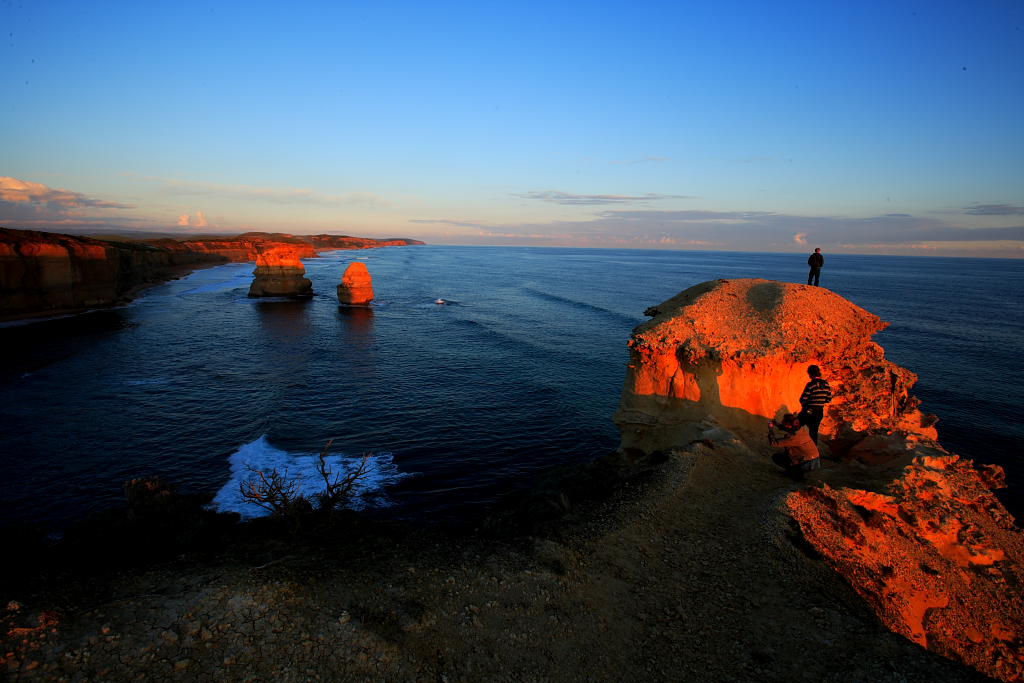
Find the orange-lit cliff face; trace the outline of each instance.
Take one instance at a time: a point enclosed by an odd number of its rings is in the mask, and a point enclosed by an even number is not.
[[[305,269],[300,259],[301,250],[289,245],[276,244],[270,245],[260,245],[257,250],[256,267],[248,296],[253,297],[306,297],[312,295],[312,282],[304,277]]]
[[[786,502],[791,515],[797,520],[805,537],[869,604],[888,628],[940,654],[966,663],[993,677],[1008,681],[1024,680],[1024,591],[1024,537],[990,489],[1004,485],[1000,468],[976,468],[971,462],[942,452],[917,457],[882,493],[848,488],[808,488],[790,494]]]
[[[223,258],[215,254],[196,253],[178,245],[111,242],[76,236],[0,228],[0,319],[67,312],[111,305],[123,300],[134,288],[172,278],[176,269],[185,266],[224,262]]]
[[[220,254],[235,262],[255,261],[260,253],[276,246],[291,246],[301,258],[313,258],[321,250],[344,249],[362,249],[389,246],[404,246],[423,243],[416,240],[400,238],[380,239],[333,235],[298,236],[285,233],[272,233],[251,232],[232,237],[206,237],[183,240],[184,244],[192,251]]]
[[[622,446],[651,452],[689,444],[702,430],[698,423],[710,415],[722,426],[738,433],[763,437],[767,421],[800,409],[798,399],[808,379],[806,370],[812,363],[820,366],[835,395],[821,426],[822,437],[880,427],[900,427],[913,437],[936,438],[932,417],[922,415],[908,391],[916,380],[916,375],[887,361],[881,348],[870,337],[887,325],[876,316],[824,288],[754,279],[712,281],[697,285],[646,311],[655,318],[637,327],[630,341],[631,356],[620,407],[614,418],[622,433]]]
[[[765,422],[783,411],[796,411],[809,364],[819,364],[835,395],[821,426],[821,441],[838,461],[828,461],[809,483],[788,495],[783,506],[821,557],[850,583],[889,628],[932,650],[1004,680],[1024,680],[1024,535],[991,491],[1003,485],[1001,468],[978,468],[939,446],[932,416],[922,415],[909,391],[917,376],[887,360],[871,336],[886,325],[879,318],[826,289],[761,280],[718,280],[695,286],[648,311],[654,319],[637,327],[630,342],[631,359],[616,421],[622,434],[622,446],[651,452],[681,447],[716,434],[724,440],[736,434],[751,451],[765,454]],[[854,486],[834,488],[822,483],[857,482]]]
[[[374,296],[371,276],[364,262],[354,260],[347,268],[343,275],[341,284],[337,288],[339,303],[349,305],[367,305],[373,300]]]
[[[220,238],[200,238],[181,241],[192,251],[220,254],[234,262],[256,261],[261,253],[276,247],[289,247],[301,258],[311,258],[316,256],[316,249],[313,244],[291,235],[273,233],[247,233],[236,237]]]

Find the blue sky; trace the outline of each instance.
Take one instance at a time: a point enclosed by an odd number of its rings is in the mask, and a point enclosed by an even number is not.
[[[0,225],[61,231],[149,230],[185,234],[255,230],[413,237],[436,243],[572,245],[651,248],[804,251],[819,245],[827,252],[1024,256],[1024,3],[1014,0],[984,2],[446,3],[0,2],[0,90]]]

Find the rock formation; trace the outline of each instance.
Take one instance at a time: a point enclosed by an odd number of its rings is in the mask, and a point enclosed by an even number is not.
[[[918,454],[893,482],[877,491],[854,488],[807,488],[790,494],[785,503],[807,540],[871,607],[887,627],[929,649],[972,666],[993,677],[1008,681],[1024,680],[1024,593],[1024,535],[990,489],[1005,485],[1001,468],[991,466],[976,468],[973,463],[942,451],[918,446]]]
[[[117,242],[61,234],[0,228],[0,320],[32,316],[75,312],[124,302],[140,287],[161,282],[180,274],[185,268],[225,262],[224,256],[194,252],[172,240],[162,240],[155,243]]]
[[[871,335],[887,326],[879,318],[826,289],[802,285],[750,279],[710,281],[693,287],[646,311],[654,319],[636,327],[630,341],[631,357],[616,422],[621,430],[623,450],[668,451],[699,442],[715,449],[715,441],[743,441],[750,450],[765,454],[765,421],[797,408],[808,365],[819,364],[835,395],[821,426],[821,442],[840,462],[827,462],[811,485],[789,493],[782,504],[810,545],[859,593],[888,627],[927,648],[1006,681],[1024,680],[1024,535],[991,490],[1004,485],[1000,467],[980,467],[945,451],[936,441],[935,417],[923,415],[910,391],[916,375],[886,360]]]
[[[383,246],[404,246],[423,242],[399,238],[381,240],[340,235],[297,236],[288,234],[251,232],[233,237],[200,237],[182,240],[168,238],[137,240],[98,239],[53,233],[0,228],[0,320],[71,313],[128,301],[139,288],[183,274],[188,268],[230,261],[258,261],[263,253],[265,262],[256,264],[260,282],[250,293],[254,296],[279,296],[278,292],[288,291],[287,296],[309,296],[312,287],[302,285],[304,268],[298,259],[315,257],[320,249],[359,249]],[[279,249],[281,256],[270,255]]]
[[[343,275],[342,281],[337,288],[337,292],[339,303],[347,305],[362,306],[369,304],[374,299],[374,292],[372,286],[372,278],[364,262],[354,261],[348,266]]]
[[[767,420],[799,410],[798,399],[807,380],[806,367],[818,364],[835,393],[819,432],[843,449],[853,446],[847,433],[898,429],[914,438],[936,439],[935,417],[922,415],[908,389],[917,381],[915,374],[886,360],[882,348],[871,340],[872,335],[888,326],[876,316],[826,289],[764,280],[715,280],[692,287],[645,312],[654,318],[636,328],[629,342],[631,356],[620,407],[614,418],[622,433],[622,446],[651,452],[688,444],[700,436],[700,420],[709,415],[727,429],[763,439]]]
[[[299,258],[311,258],[317,255],[316,249],[312,243],[292,235],[279,233],[245,233],[234,237],[207,237],[182,240],[182,244],[193,251],[219,254],[234,262],[256,261],[262,252],[266,252],[276,247],[291,248]]]
[[[300,259],[299,251],[289,245],[276,245],[272,246],[261,246],[257,254],[255,276],[248,293],[248,297],[312,297],[312,282],[304,277],[305,269]]]

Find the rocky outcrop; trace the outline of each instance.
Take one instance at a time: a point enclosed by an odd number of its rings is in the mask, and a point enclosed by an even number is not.
[[[935,652],[970,665],[991,676],[1008,681],[1024,680],[1024,593],[1024,536],[991,490],[1005,485],[1001,468],[974,466],[972,462],[936,449],[931,455],[922,452],[881,492],[851,488],[810,488],[791,493],[785,503],[808,541],[856,590],[890,629]]]
[[[300,251],[289,245],[275,244],[271,246],[263,245],[258,250],[254,278],[248,293],[248,297],[298,297],[303,298],[312,296],[312,282],[304,276],[306,270],[300,259]]]
[[[339,303],[346,305],[363,306],[367,305],[374,299],[374,293],[372,285],[372,279],[365,263],[358,261],[354,261],[348,266],[343,275],[342,282],[338,285],[337,292]]]
[[[789,493],[782,504],[809,544],[859,594],[890,629],[927,648],[1005,681],[1024,680],[1024,535],[991,490],[1005,485],[1000,467],[978,466],[944,450],[936,441],[935,417],[923,415],[909,390],[917,376],[885,359],[883,349],[870,338],[886,325],[878,317],[825,289],[763,280],[718,280],[697,285],[646,311],[654,319],[637,327],[630,341],[631,359],[616,421],[622,434],[622,452],[681,451],[692,445],[727,459],[732,451],[723,445],[745,443],[746,451],[766,455],[765,421],[784,411],[795,411],[809,364],[819,364],[836,394],[821,427],[822,442],[840,462],[828,462],[812,479],[812,485]]]
[[[700,421],[709,416],[728,429],[763,439],[767,420],[799,410],[798,399],[808,378],[806,368],[813,364],[820,365],[835,394],[819,433],[838,448],[849,448],[869,430],[899,431],[911,439],[936,439],[935,417],[922,415],[908,389],[917,381],[915,374],[886,360],[882,348],[870,338],[888,324],[828,289],[757,279],[711,281],[699,284],[646,311],[653,319],[635,328],[629,343],[631,355],[620,407],[614,418],[622,434],[622,446],[651,452],[685,445],[700,437]]]
[[[0,320],[74,312],[125,302],[139,287],[166,281],[190,267],[225,262],[224,258],[216,254],[194,252],[172,240],[161,240],[154,243],[114,242],[61,234],[0,228]]]

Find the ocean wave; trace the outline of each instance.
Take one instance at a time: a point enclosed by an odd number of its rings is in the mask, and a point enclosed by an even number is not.
[[[555,303],[567,305],[577,309],[601,314],[619,321],[627,322],[630,326],[634,326],[642,319],[638,317],[633,317],[605,308],[586,302],[557,295],[530,287],[522,287],[523,291],[535,297]]]
[[[219,512],[238,512],[244,520],[270,515],[269,511],[255,504],[243,500],[240,485],[255,475],[255,470],[267,474],[275,471],[298,484],[297,493],[311,498],[325,489],[324,483],[317,469],[319,453],[291,453],[271,446],[265,434],[241,447],[229,457],[231,472],[228,480],[215,496],[211,504]],[[370,455],[368,473],[356,487],[356,493],[347,506],[355,510],[391,506],[385,491],[386,487],[409,475],[400,471],[394,463],[392,453],[384,452]],[[359,465],[361,458],[332,453],[325,459],[334,473],[348,472]]]

